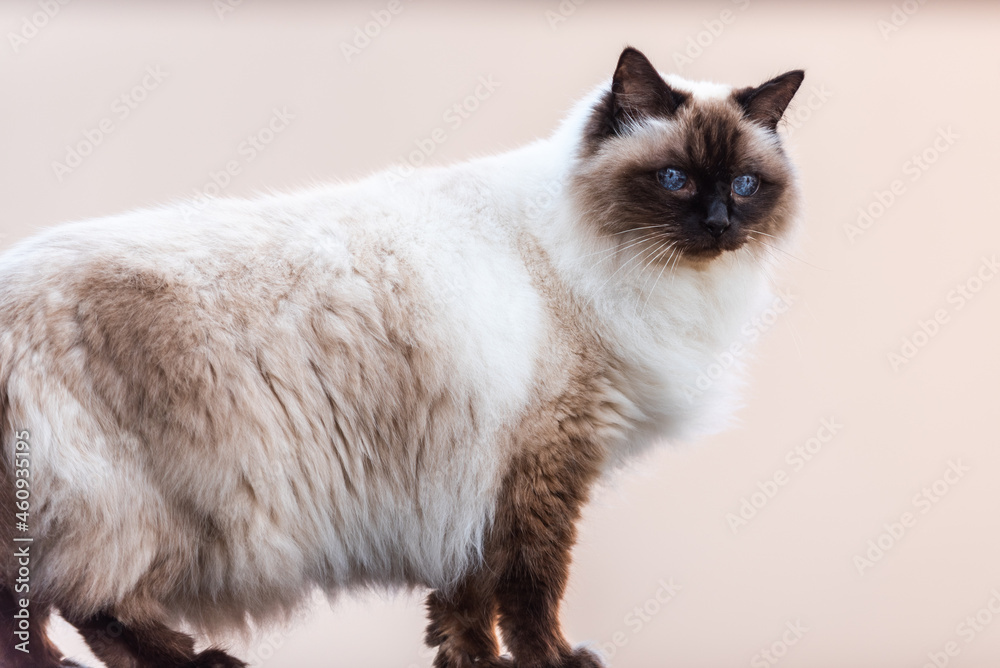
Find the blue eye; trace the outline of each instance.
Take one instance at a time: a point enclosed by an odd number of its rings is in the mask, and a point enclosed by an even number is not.
[[[756,193],[759,187],[759,178],[754,175],[742,175],[735,178],[732,183],[732,189],[738,196],[748,197]]]
[[[674,191],[683,188],[687,181],[687,177],[685,173],[675,168],[660,169],[657,173],[657,177],[662,186],[669,190]]]

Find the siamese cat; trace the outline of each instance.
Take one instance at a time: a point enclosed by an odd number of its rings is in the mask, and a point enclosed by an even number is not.
[[[594,668],[598,657],[567,642],[558,622],[578,516],[594,482],[655,442],[688,439],[719,427],[733,407],[735,372],[692,397],[696,377],[738,336],[739,326],[768,303],[768,268],[796,222],[799,187],[776,128],[804,75],[794,70],[755,87],[736,88],[661,75],[641,52],[626,47],[610,80],[580,102],[552,136],[505,154],[400,176],[391,170],[357,182],[289,194],[170,206],[53,227],[0,256],[0,660],[9,668],[73,666],[44,635],[47,617],[58,609],[110,668],[232,667],[245,665],[218,647],[198,652],[184,629],[211,634],[283,617],[317,588],[329,593],[362,586],[428,588],[428,643],[437,648],[435,667]]]

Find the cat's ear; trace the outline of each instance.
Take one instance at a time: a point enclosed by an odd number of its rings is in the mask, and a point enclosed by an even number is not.
[[[645,55],[633,47],[626,47],[621,54],[613,76],[611,89],[595,108],[587,132],[589,139],[596,141],[612,136],[627,134],[630,125],[647,118],[672,116],[679,105],[685,101],[687,94],[671,89]]]
[[[747,118],[763,125],[773,131],[782,117],[787,107],[804,79],[804,72],[800,70],[794,70],[774,78],[755,88],[746,88],[733,92],[733,98],[742,107]]]

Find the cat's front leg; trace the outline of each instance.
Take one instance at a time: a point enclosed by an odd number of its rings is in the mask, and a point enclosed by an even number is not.
[[[559,620],[559,607],[567,584],[571,549],[576,537],[576,523],[591,483],[597,475],[599,457],[596,449],[584,441],[568,437],[564,437],[537,450],[525,453],[516,459],[507,477],[488,545],[487,561],[492,564],[497,576],[496,601],[502,635],[517,668],[600,668],[602,664],[596,656],[584,649],[573,649],[563,635]]]

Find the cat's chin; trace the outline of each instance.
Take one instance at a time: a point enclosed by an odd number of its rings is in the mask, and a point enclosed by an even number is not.
[[[722,240],[685,248],[682,253],[682,257],[690,263],[698,265],[710,262],[729,252],[736,251],[744,247],[747,243],[747,239],[736,239],[734,240]]]

